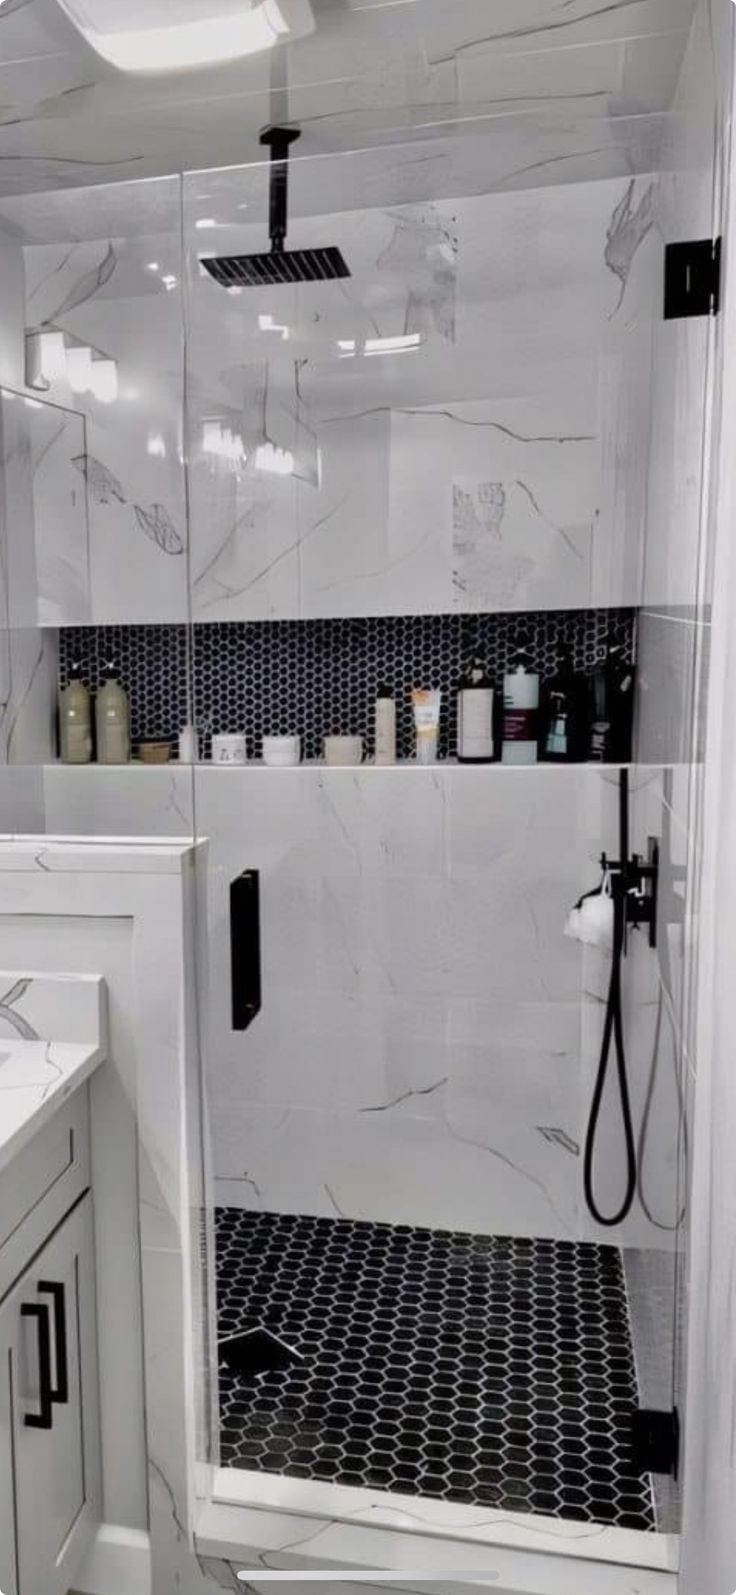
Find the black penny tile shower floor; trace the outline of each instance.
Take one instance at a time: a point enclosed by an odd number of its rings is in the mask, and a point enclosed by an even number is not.
[[[220,1358],[221,1465],[491,1507],[645,1530],[655,1529],[650,1480],[635,1473],[629,1459],[628,1427],[638,1394],[620,1254],[611,1247],[442,1232],[398,1226],[222,1209],[217,1210],[218,1323],[221,1342],[254,1328],[269,1331],[299,1355],[286,1367],[238,1375]]]

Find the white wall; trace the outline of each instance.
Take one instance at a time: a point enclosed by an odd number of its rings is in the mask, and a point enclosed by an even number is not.
[[[324,174],[326,215],[300,220],[302,241],[340,243],[353,271],[346,283],[225,294],[196,265],[201,249],[260,249],[264,223],[242,218],[243,173],[217,174],[219,231],[197,232],[202,179],[186,180],[187,381],[192,613],[199,620],[552,608],[635,604],[640,596],[648,424],[652,301],[653,179],[617,180],[383,208],[375,180],[361,208],[329,214],[330,163]],[[41,609],[47,623],[184,620],[189,612],[182,449],[182,264],[174,186],[141,185],[139,217],[131,237],[105,236],[104,189],[88,203],[100,210],[100,238],[27,244],[27,324],[60,326],[119,361],[120,398],[108,407],[55,383],[49,397],[82,408],[87,418],[90,560],[74,516],[60,532],[58,511],[80,487],[80,460],[69,456],[75,441],[62,431],[36,464],[39,544],[55,546],[58,558],[41,560]],[[364,356],[365,339],[417,336],[419,347],[394,355]],[[259,451],[291,455],[291,475],[273,475]],[[217,428],[242,450],[239,463],[212,450]],[[265,316],[289,336],[260,324]],[[51,512],[53,538],[42,528]]]
[[[583,996],[598,971],[562,933],[571,905],[597,882],[599,852],[616,846],[616,774],[553,768],[326,770],[315,767],[281,771],[254,766],[232,771],[199,767],[195,773],[197,826],[210,840],[208,929],[212,984],[205,1012],[205,1058],[218,1200],[225,1203],[481,1231],[601,1239],[580,1203],[581,1150],[596,1063]],[[192,774],[179,769],[84,770],[56,767],[45,772],[49,825],[64,832],[187,834],[192,824]],[[230,1030],[228,891],[231,879],[248,867],[262,874],[264,1008],[245,1035]],[[675,1131],[665,1088],[647,1144],[647,1186],[657,1215],[668,1210]],[[659,1236],[638,1205],[623,1231],[605,1238],[640,1246],[659,1244]],[[612,1107],[602,1122],[603,1174],[616,1182],[621,1168]],[[636,1117],[641,1114],[648,1071],[634,1048],[632,1076]]]

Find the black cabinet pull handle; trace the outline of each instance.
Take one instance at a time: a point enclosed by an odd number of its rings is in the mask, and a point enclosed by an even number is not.
[[[251,870],[243,873],[232,882],[230,888],[230,920],[232,1007],[232,1029],[238,1031],[245,1031],[260,1012],[262,998],[261,981],[260,910],[259,871]]]
[[[51,1345],[49,1311],[47,1304],[36,1303],[21,1305],[21,1318],[33,1318],[37,1325],[37,1341],[39,1372],[39,1388],[40,1410],[37,1414],[26,1414],[24,1418],[24,1426],[45,1430],[52,1430],[53,1424],[51,1366]]]
[[[67,1344],[66,1301],[65,1287],[63,1283],[47,1282],[40,1282],[37,1287],[38,1293],[51,1295],[54,1306],[54,1325],[56,1372],[56,1384],[51,1393],[52,1402],[63,1405],[69,1402],[68,1352]]]

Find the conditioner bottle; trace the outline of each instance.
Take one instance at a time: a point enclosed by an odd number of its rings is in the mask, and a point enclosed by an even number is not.
[[[90,762],[92,757],[91,706],[90,693],[82,677],[82,665],[76,661],[71,667],[67,684],[59,692],[59,748],[61,761],[70,764],[85,764]]]
[[[128,696],[119,682],[116,665],[110,661],[105,667],[103,684],[97,695],[96,706],[97,758],[100,764],[124,764],[130,761],[130,713]]]

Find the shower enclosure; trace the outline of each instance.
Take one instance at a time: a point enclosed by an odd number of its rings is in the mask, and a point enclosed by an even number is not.
[[[252,256],[266,234],[266,168],[210,173],[185,180],[187,385],[194,718],[203,729],[247,732],[250,769],[196,769],[196,829],[210,840],[211,995],[203,1041],[216,1208],[221,1490],[242,1503],[277,1498],[321,1509],[326,1483],[349,1514],[402,1503],[419,1520],[472,1528],[489,1508],[650,1533],[675,1527],[671,1499],[657,1521],[650,1477],[632,1445],[632,1415],[640,1404],[626,1279],[655,1250],[660,1272],[674,1282],[673,1238],[682,1197],[677,1161],[677,1077],[663,1040],[654,1119],[642,1150],[642,1188],[650,1197],[612,1237],[585,1213],[580,1156],[599,1046],[607,964],[563,936],[568,909],[599,880],[599,853],[618,856],[616,770],[455,765],[454,695],[467,657],[480,652],[499,683],[520,640],[545,675],[568,645],[578,672],[592,669],[612,633],[633,660],[643,554],[652,334],[663,285],[652,176],[490,192],[498,142],[486,135],[292,165],[292,235],[302,247],[338,246],[352,275],[327,283],[218,287],[201,255]],[[230,885],[245,868],[261,873],[263,1009],[244,1033],[231,1028]],[[397,696],[399,767],[327,768],[319,760],[325,733],[358,733],[372,754],[372,705],[383,680]],[[642,984],[630,1055],[638,1124],[654,1070],[656,961],[646,945],[630,949]],[[617,1099],[607,1092],[594,1167],[604,1209],[616,1210],[627,1179]],[[429,770],[412,764],[411,686],[442,688],[444,760]],[[303,736],[301,769],[263,768],[260,743],[268,733]],[[673,1285],[657,1337],[664,1410],[673,1410]]]
[[[5,829],[207,838],[198,929],[201,1155],[209,1197],[202,1234],[203,1311],[181,1331],[205,1342],[191,1507],[228,1510],[230,1552],[218,1559],[210,1526],[191,1560],[191,1590],[220,1587],[240,1523],[278,1512],[303,1521],[303,1559],[262,1549],[262,1566],[319,1568],[321,1523],[430,1535],[439,1546],[526,1546],[666,1572],[678,1559],[677,1414],[683,1404],[690,1100],[686,1061],[693,974],[682,923],[698,899],[693,849],[710,572],[706,495],[716,321],[662,321],[666,244],[720,233],[719,118],[705,8],[696,14],[671,112],[609,119],[536,111],[335,156],[292,156],[289,244],[340,249],[350,275],[333,281],[221,286],[206,259],[257,254],[268,247],[268,165],[2,201],[0,222],[24,269],[19,304],[36,385],[5,371],[2,414],[9,581],[2,667],[7,681]],[[564,936],[568,913],[619,851],[620,769],[604,765],[458,766],[454,693],[469,656],[480,655],[498,684],[520,645],[544,679],[568,649],[578,675],[590,674],[613,642],[636,669],[636,719],[628,814],[632,853],[661,847],[657,937],[632,929],[623,968],[623,1014],[637,1166],[635,1201],[621,1225],[604,1229],[585,1206],[582,1160],[604,1025],[610,954]],[[135,748],[197,727],[200,762],[74,768],[56,763],[52,719],[56,683],[80,659],[93,689],[112,657],[130,694]],[[615,1213],[627,1182],[619,1084],[609,1071],[592,1168],[600,1209]],[[442,689],[440,762],[426,769],[413,763],[410,688]],[[48,366],[62,344],[115,364],[114,397],[97,398]],[[373,702],[383,683],[398,703],[398,764],[373,765]],[[264,735],[300,735],[302,764],[270,769],[260,759]],[[321,746],[330,733],[362,737],[365,763],[327,768]],[[214,764],[212,736],[245,733],[248,763]],[[34,500],[34,538],[17,506]]]

